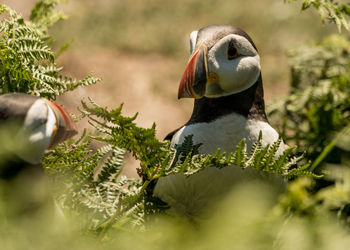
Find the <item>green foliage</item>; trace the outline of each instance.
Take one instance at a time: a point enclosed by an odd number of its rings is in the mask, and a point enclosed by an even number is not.
[[[336,24],[339,31],[340,32],[343,26],[346,30],[350,31],[349,30],[349,22],[347,18],[350,16],[350,7],[348,3],[343,3],[343,1],[327,0],[303,0],[302,3],[302,10],[305,10],[311,7],[315,8],[321,17],[322,22],[325,22],[326,19]],[[294,2],[297,0],[287,0],[290,2]]]
[[[336,211],[338,217],[345,217],[345,222],[350,227],[350,219],[348,214],[350,207],[350,172],[349,167],[342,167],[338,165],[328,165],[325,171],[327,173],[327,177],[335,182],[335,184],[331,186],[325,188],[320,191],[316,194],[316,199],[322,202],[322,207],[331,211]]]
[[[155,135],[155,124],[149,129],[138,127],[134,121],[138,115],[131,117],[125,117],[121,115],[122,105],[119,108],[109,111],[90,100],[92,107],[89,107],[83,100],[82,104],[84,109],[83,111],[83,115],[89,117],[91,125],[92,125],[102,134],[93,138],[99,141],[106,142],[120,148],[124,148],[130,152],[131,152],[135,159],[140,160],[140,165],[142,172],[147,178],[152,179],[155,170],[162,166],[164,158],[167,158],[167,153],[164,149],[167,143],[158,141]],[[104,120],[99,122],[98,118]],[[110,125],[106,122],[113,123]]]
[[[84,222],[84,228],[99,232],[102,238],[112,228],[118,229],[142,224],[145,211],[144,203],[152,203],[145,191],[152,182],[162,177],[180,173],[191,176],[207,167],[216,167],[221,168],[235,165],[245,168],[253,168],[270,173],[279,174],[287,178],[302,176],[316,176],[306,170],[310,165],[295,167],[301,157],[290,157],[291,148],[280,155],[276,155],[281,143],[281,139],[272,145],[262,146],[260,139],[253,145],[252,152],[247,152],[244,140],[238,145],[236,151],[227,155],[219,150],[213,155],[198,155],[200,144],[194,144],[191,136],[186,137],[183,144],[170,148],[169,143],[159,141],[155,135],[155,126],[148,128],[141,128],[134,122],[136,115],[132,117],[126,117],[122,115],[122,106],[111,110],[102,107],[90,99],[89,104],[83,101],[82,116],[87,116],[91,125],[98,131],[98,135],[88,136],[84,135],[76,142],[71,141],[60,145],[46,156],[43,162],[43,166],[51,176],[56,176],[56,180],[63,179],[57,183],[64,183],[67,188],[59,187],[61,194],[57,199],[61,201],[61,205],[64,209],[75,210],[78,215],[86,214],[87,218]],[[131,152],[134,157],[140,161],[140,172],[144,181],[130,179],[120,176],[125,150]],[[92,140],[104,143],[95,153],[88,149]],[[157,208],[157,204],[152,205]]]
[[[292,148],[285,149],[282,154],[278,155],[278,150],[281,145],[281,138],[272,145],[267,145],[263,147],[261,143],[261,136],[252,146],[251,152],[247,152],[245,141],[243,138],[239,144],[238,144],[235,151],[228,154],[224,153],[220,153],[220,148],[214,155],[206,155],[192,154],[197,151],[200,145],[193,145],[191,136],[187,136],[182,145],[177,145],[175,157],[176,163],[171,166],[170,170],[175,169],[175,173],[183,173],[187,175],[191,175],[207,167],[215,167],[220,168],[227,167],[234,165],[244,168],[249,168],[281,175],[287,178],[291,178],[299,176],[311,176],[316,178],[320,177],[307,170],[310,166],[310,163],[303,166],[297,166],[298,162],[302,159],[302,156],[298,157],[291,157]],[[179,148],[184,151],[178,151]],[[176,157],[177,155],[181,155],[181,157]],[[172,174],[171,170],[168,174]],[[193,147],[189,147],[190,144]]]
[[[62,68],[56,66],[54,53],[48,45],[49,37],[46,30],[57,21],[63,18],[63,14],[52,9],[58,1],[49,1],[39,1],[32,12],[31,17],[32,22],[26,21],[19,14],[2,4],[0,6],[0,14],[8,14],[8,16],[4,15],[0,21],[0,94],[12,92],[21,92],[35,95],[45,97],[49,99],[55,99],[57,95],[70,91],[80,86],[87,86],[95,83],[100,80],[89,75],[81,80],[76,80],[70,77],[64,76],[60,73]]]
[[[99,241],[89,235],[83,235],[77,226],[84,217],[80,216],[79,221],[69,220],[64,221],[61,217],[53,217],[47,209],[42,209],[38,215],[29,217],[23,222],[17,221],[10,223],[7,217],[5,221],[0,217],[0,223],[7,227],[1,227],[0,231],[3,249],[46,249],[50,248],[71,249],[145,249],[241,249],[277,249],[281,250],[288,249],[319,249],[323,250],[346,249],[350,243],[348,231],[336,221],[337,213],[330,213],[322,209],[314,209],[315,201],[306,188],[310,184],[304,183],[297,184],[288,192],[289,198],[294,200],[297,205],[304,201],[305,209],[309,208],[309,213],[302,212],[296,214],[292,212],[286,215],[283,209],[274,206],[274,200],[266,186],[257,183],[253,185],[247,184],[234,189],[231,196],[223,202],[219,204],[217,209],[212,210],[208,219],[199,227],[195,227],[189,223],[161,216],[156,220],[148,222],[146,230],[136,230],[128,229],[111,234],[108,241]],[[113,199],[111,195],[100,201],[102,202]],[[3,203],[1,202],[0,211],[4,211]]]
[[[276,125],[280,125],[282,132],[282,136],[287,142],[297,146],[298,150],[302,152],[306,151],[305,157],[310,160],[315,161],[312,168],[316,168],[319,163],[324,160],[335,163],[339,163],[345,151],[339,148],[335,148],[336,142],[342,137],[336,136],[337,132],[348,127],[350,120],[350,57],[349,53],[350,43],[347,39],[341,36],[334,35],[327,38],[317,45],[303,47],[290,51],[289,55],[291,63],[291,94],[279,105],[270,106],[270,113],[275,121]]]
[[[333,35],[314,45],[291,50],[288,54],[291,64],[291,86],[290,95],[280,102],[270,106],[270,116],[275,124],[281,128],[282,136],[288,144],[297,146],[298,153],[303,153],[305,159],[312,162],[309,170],[324,174],[324,178],[317,181],[310,179],[298,179],[290,185],[281,202],[282,207],[290,210],[294,214],[308,215],[311,219],[326,211],[333,211],[343,224],[349,225],[349,191],[348,187],[349,147],[350,138],[349,134],[350,114],[350,58],[349,53],[350,43],[348,39],[339,35]]]
[[[58,0],[41,0],[43,1],[38,1],[33,8],[30,15],[30,21],[35,25],[37,29],[46,34],[48,32],[48,28],[49,28],[57,22],[57,21],[62,20],[67,18],[63,11],[59,11],[54,9],[54,8],[57,4],[61,4],[65,2],[66,1]]]
[[[328,165],[324,172],[328,180],[335,183],[321,189],[315,193],[314,191],[315,181],[310,178],[299,178],[292,182],[286,192],[281,198],[278,209],[282,209],[282,211],[289,211],[290,214],[304,216],[306,215],[311,217],[330,212],[334,216],[338,218],[341,223],[350,226],[350,219],[349,215],[350,203],[350,178],[349,165],[336,165]]]
[[[175,152],[176,152],[171,166],[170,166],[169,170],[172,170],[178,162],[180,160],[181,162],[185,162],[187,157],[191,158],[195,155],[200,153],[199,152],[198,150],[201,145],[202,144],[198,144],[194,145],[193,142],[192,137],[193,139],[193,135],[190,135],[186,137],[181,145],[175,145]]]
[[[125,223],[125,217],[128,216],[131,218],[135,217],[132,223],[141,219],[140,204],[130,204],[130,197],[134,197],[137,193],[138,189],[141,185],[141,181],[118,176],[124,165],[123,159],[125,151],[109,144],[102,147],[94,152],[88,148],[91,143],[91,139],[84,133],[79,140],[67,142],[58,146],[46,156],[42,163],[47,172],[56,183],[56,199],[64,211],[68,214],[73,213],[73,216],[81,216],[81,225],[84,230],[101,230],[104,224],[108,222],[115,213],[118,215],[113,219],[113,223],[117,224],[117,222]],[[119,210],[123,208],[123,213]]]

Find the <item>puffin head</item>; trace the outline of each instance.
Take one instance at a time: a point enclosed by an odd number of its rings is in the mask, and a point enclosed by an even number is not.
[[[190,36],[190,48],[191,56],[183,74],[180,83],[178,94],[178,98],[192,98],[199,99],[203,97],[214,98],[235,94],[246,90],[256,83],[261,73],[260,64],[260,58],[257,50],[251,38],[242,30],[233,26],[225,25],[212,25],[203,28],[197,31],[193,31]]]
[[[77,132],[76,126],[70,114],[61,106],[49,100],[35,96],[19,93],[12,93],[8,94],[0,95],[0,124],[3,122],[11,122],[19,125],[19,130],[15,136],[13,137],[29,146],[27,150],[16,152],[17,156],[23,160],[32,164],[39,164],[46,150],[52,148],[61,142],[75,135]]]
[[[19,134],[21,137],[21,131],[27,137],[29,145],[32,145],[33,149],[32,151],[23,152],[17,156],[30,163],[35,164],[41,162],[42,157],[47,149],[50,149],[54,147],[58,144],[75,135],[77,132],[76,126],[70,114],[61,106],[51,101],[41,98],[34,102],[29,109],[25,117],[23,127]]]

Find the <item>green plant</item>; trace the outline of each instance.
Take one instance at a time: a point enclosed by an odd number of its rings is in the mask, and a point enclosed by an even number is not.
[[[153,202],[147,195],[146,190],[151,183],[162,177],[181,173],[190,176],[207,167],[216,167],[220,168],[235,165],[245,168],[252,168],[271,173],[279,174],[288,178],[299,176],[316,176],[306,170],[310,165],[295,167],[301,157],[289,158],[292,149],[286,150],[283,154],[277,157],[275,155],[280,144],[281,140],[270,146],[262,147],[260,140],[255,143],[251,153],[247,152],[243,139],[235,151],[229,154],[221,153],[219,149],[214,155],[198,155],[198,149],[201,145],[194,145],[191,137],[187,137],[183,143],[175,148],[169,148],[169,143],[159,141],[155,136],[155,126],[149,129],[139,127],[133,122],[137,117],[126,117],[121,114],[122,106],[116,109],[106,110],[91,100],[89,105],[82,101],[82,115],[88,117],[91,125],[100,133],[94,136],[83,135],[78,141],[66,143],[59,146],[45,157],[43,165],[49,174],[63,180],[68,189],[59,188],[64,192],[57,199],[63,201],[62,206],[71,209],[77,209],[77,214],[84,214],[84,210],[89,217],[85,228],[99,232],[103,236],[111,227],[120,228],[124,225],[142,225],[146,207],[142,204],[147,204],[158,211],[157,204],[148,204]],[[143,177],[143,181],[128,178],[120,176],[125,150],[131,152],[134,157],[140,161],[140,173]],[[107,143],[94,153],[88,149],[91,140]]]
[[[350,119],[350,87],[350,57],[349,53],[350,43],[347,39],[339,35],[332,35],[321,42],[313,46],[307,46],[289,51],[289,56],[291,64],[291,88],[290,95],[282,102],[277,105],[270,106],[270,114],[275,119],[275,123],[281,127],[282,132],[282,136],[287,142],[297,146],[299,151],[303,152],[306,151],[305,157],[314,162],[312,168],[315,169],[321,162],[325,160],[332,163],[340,163],[342,156],[346,151],[336,147],[336,141],[340,138],[335,135],[349,125]],[[283,117],[282,121],[277,117]]]
[[[0,6],[0,15],[8,14],[8,17],[3,17],[0,22],[0,94],[12,92],[21,92],[41,96],[51,99],[55,99],[57,95],[70,91],[80,86],[87,86],[95,83],[100,80],[89,75],[81,80],[76,80],[71,77],[68,77],[61,74],[62,68],[57,66],[55,62],[55,55],[49,46],[51,42],[47,31],[49,27],[59,20],[65,17],[61,12],[54,11],[53,7],[60,1],[52,0],[39,1],[31,12],[31,21],[26,21],[19,14],[2,4]]]
[[[349,22],[347,18],[350,16],[350,8],[348,4],[347,3],[343,3],[343,1],[325,0],[303,0],[302,3],[302,10],[305,10],[311,7],[315,8],[319,14],[323,23],[326,19],[336,24],[339,32],[341,31],[342,27],[343,27],[347,30],[349,30]],[[287,0],[290,2],[294,2],[297,0]]]

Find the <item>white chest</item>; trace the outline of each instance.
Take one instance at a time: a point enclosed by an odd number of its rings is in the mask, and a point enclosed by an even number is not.
[[[190,217],[197,216],[202,210],[224,194],[229,192],[230,188],[237,184],[247,182],[245,181],[259,179],[278,186],[276,190],[283,189],[285,184],[283,179],[279,176],[271,175],[252,169],[242,169],[236,166],[231,166],[221,169],[213,167],[207,168],[200,172],[188,178],[181,174],[160,178],[154,190],[154,195],[160,198],[169,204],[173,212]],[[171,145],[181,144],[186,136],[193,134],[193,139],[194,143],[203,143],[199,150],[203,154],[207,153],[211,154],[215,153],[218,148],[228,153],[234,151],[237,144],[244,138],[246,138],[248,152],[254,142],[258,140],[260,130],[262,133],[262,145],[273,144],[278,138],[278,134],[268,123],[255,120],[248,120],[242,116],[237,114],[232,114],[209,123],[199,123],[186,126],[179,130],[173,137]],[[283,152],[283,142],[277,153],[279,154]]]
[[[171,144],[173,146],[176,144],[181,144],[186,136],[193,134],[193,139],[194,143],[200,143],[204,144],[200,148],[200,153],[204,153],[214,154],[219,147],[223,151],[228,153],[234,151],[238,143],[244,138],[246,138],[247,150],[249,151],[253,143],[257,141],[261,130],[262,134],[262,142],[263,146],[274,143],[278,138],[278,133],[267,123],[262,121],[246,119],[246,118],[238,114],[233,113],[209,123],[198,123],[185,126],[178,131],[173,137]],[[280,150],[284,150],[282,146]]]

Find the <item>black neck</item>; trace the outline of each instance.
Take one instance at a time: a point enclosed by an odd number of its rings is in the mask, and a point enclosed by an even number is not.
[[[268,122],[267,117],[265,111],[264,96],[263,92],[262,79],[261,74],[257,81],[253,86],[248,89],[244,91],[239,93],[217,98],[210,98],[204,97],[200,99],[195,100],[193,112],[191,117],[187,124],[191,124],[201,122],[210,122],[220,117],[230,114],[234,112],[243,116],[249,119],[255,119]]]

